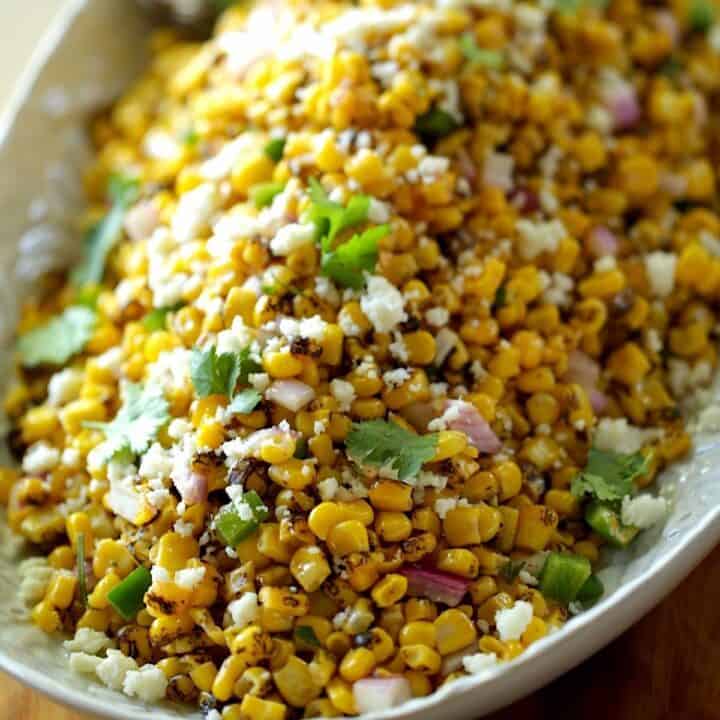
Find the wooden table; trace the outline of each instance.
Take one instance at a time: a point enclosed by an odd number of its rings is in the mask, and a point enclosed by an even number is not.
[[[720,720],[720,547],[677,589],[657,608],[615,642],[582,665],[542,690],[506,709],[491,716],[491,720]],[[79,714],[62,708],[5,676],[0,676],[0,720],[89,720]]]

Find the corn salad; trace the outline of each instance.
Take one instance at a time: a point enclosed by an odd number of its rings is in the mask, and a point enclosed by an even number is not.
[[[602,546],[624,547],[667,514],[668,502],[648,489],[658,472],[691,449],[681,403],[710,381],[715,371],[720,283],[720,217],[716,211],[716,98],[720,85],[720,31],[714,1],[448,0],[333,2],[288,1],[227,9],[207,43],[191,43],[172,30],[155,33],[148,73],[90,128],[98,155],[86,175],[85,257],[68,276],[49,276],[43,300],[26,304],[19,326],[18,377],[4,399],[19,467],[0,471],[0,491],[11,527],[37,549],[22,587],[34,622],[47,633],[67,633],[71,666],[146,702],[166,698],[200,705],[208,718],[269,720],[361,714],[425,695],[465,674],[490,674],[603,595],[596,573]]]

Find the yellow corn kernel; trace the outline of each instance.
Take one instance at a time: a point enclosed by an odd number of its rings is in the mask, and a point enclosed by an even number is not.
[[[296,656],[292,656],[284,666],[273,673],[273,679],[278,690],[287,703],[295,707],[305,707],[308,703],[317,698],[323,688],[314,683],[308,664]]]
[[[358,713],[351,685],[339,677],[335,677],[327,685],[326,690],[330,703],[342,713],[346,715],[357,715]]]
[[[303,364],[301,360],[288,351],[273,351],[265,353],[262,359],[265,370],[271,377],[281,379],[291,378],[300,374],[303,369]]]
[[[100,579],[95,586],[92,592],[88,597],[88,607],[102,610],[109,607],[109,602],[107,596],[112,589],[121,582],[120,578],[114,571],[110,571]]]
[[[383,511],[378,513],[375,519],[375,530],[382,539],[387,542],[399,542],[408,538],[412,532],[412,524],[410,519],[404,513]]]
[[[74,573],[67,570],[59,570],[54,573],[46,592],[45,597],[45,601],[50,603],[52,607],[63,610],[68,608],[72,604],[77,584],[77,578]]]
[[[434,359],[436,351],[436,342],[433,336],[427,331],[416,331],[404,335],[403,340],[407,350],[409,363],[414,366],[428,365],[432,363]]]
[[[493,467],[493,473],[498,480],[500,500],[505,501],[517,495],[520,491],[522,487],[522,474],[518,465],[512,461],[505,461]]]
[[[62,623],[59,613],[46,599],[34,606],[31,615],[32,621],[46,633],[53,633],[60,629]]]
[[[93,560],[93,572],[96,577],[101,578],[111,571],[115,572],[122,579],[131,572],[135,567],[135,562],[127,547],[115,540],[105,538],[99,541],[95,549]]]
[[[507,553],[511,551],[514,547],[519,515],[519,510],[508,505],[498,506],[501,517],[501,527],[497,535],[495,540],[497,547],[500,552]]]
[[[104,421],[106,418],[106,411],[105,407],[101,401],[96,399],[78,399],[67,404],[60,412],[60,421],[66,433],[70,435],[77,435],[82,428],[82,424],[87,421]]]
[[[376,658],[374,654],[370,649],[363,647],[360,647],[351,649],[343,658],[339,667],[339,672],[343,679],[351,683],[370,675],[376,666]]]
[[[440,654],[431,648],[424,645],[407,645],[400,648],[399,652],[400,656],[408,667],[415,671],[425,674],[431,675],[439,672],[442,661]]]
[[[382,480],[373,484],[369,490],[369,498],[370,502],[376,509],[384,511],[405,512],[412,510],[413,505],[412,496],[412,487],[406,484],[389,480]]]
[[[612,353],[608,360],[608,369],[615,378],[626,385],[631,387],[642,381],[645,376],[648,372],[651,366],[650,362],[641,348],[635,342],[629,342],[624,344],[621,348]]]
[[[314,482],[316,477],[316,474],[314,462],[295,458],[291,458],[285,462],[272,465],[269,469],[268,474],[271,480],[280,486],[294,490],[301,490]]]
[[[549,542],[558,524],[558,515],[553,509],[540,505],[530,505],[519,508],[518,527],[515,542],[516,546],[525,550],[536,551],[544,550]]]
[[[452,574],[471,579],[475,578],[479,573],[479,563],[477,557],[470,550],[463,548],[453,548],[440,551],[437,556],[436,565],[438,569]]]
[[[246,665],[253,665],[257,664],[271,656],[273,650],[272,639],[270,634],[257,625],[251,624],[239,632],[230,643],[230,650],[232,654],[241,657]]]
[[[274,162],[261,151],[246,154],[235,166],[231,174],[231,182],[234,190],[242,195],[246,195],[253,186],[263,182],[268,181],[272,178],[274,167]]]
[[[154,562],[167,570],[175,571],[184,569],[189,560],[198,556],[198,551],[199,547],[196,540],[191,536],[184,536],[174,532],[168,532],[162,536],[155,547],[155,557]]]
[[[315,535],[322,540],[327,540],[330,530],[343,520],[345,516],[339,505],[332,502],[322,502],[311,511],[308,519],[308,523],[310,528]]]
[[[305,546],[298,549],[293,555],[290,561],[290,570],[293,576],[300,584],[306,592],[313,592],[319,589],[324,581],[329,577],[331,570],[326,558],[321,549],[317,546]]]
[[[329,532],[327,538],[327,542],[328,548],[333,555],[344,556],[356,552],[367,552],[369,549],[369,541],[367,531],[364,525],[360,522],[356,520],[345,520],[332,527]]]
[[[472,506],[462,506],[454,508],[448,511],[443,522],[443,530],[449,545],[456,547],[479,544],[490,540],[499,532],[501,516],[497,509],[483,503]]]
[[[523,633],[521,639],[523,645],[527,646],[543,637],[547,634],[547,625],[540,617],[533,617]]]
[[[432,461],[437,462],[448,459],[460,454],[467,448],[468,442],[467,435],[462,432],[452,430],[448,430],[438,432],[437,444]]]
[[[105,632],[110,627],[111,613],[111,609],[101,610],[88,608],[82,615],[77,622],[76,627],[77,629],[85,627],[101,632]]]
[[[253,720],[285,720],[286,714],[286,707],[281,703],[266,699],[262,699],[253,695],[248,694],[244,696],[240,706],[241,718],[253,718]],[[218,695],[213,691],[216,696]]]
[[[285,433],[278,433],[262,445],[259,451],[260,459],[273,465],[284,463],[292,459],[296,449],[296,440],[292,435]]]
[[[477,633],[472,621],[467,615],[457,608],[451,608],[440,614],[434,622],[434,626],[436,630],[436,642],[438,652],[442,655],[447,655],[466,647],[476,641]]]
[[[66,523],[66,531],[72,547],[75,552],[78,538],[81,533],[84,537],[84,548],[86,557],[91,557],[94,546],[92,525],[91,527],[90,519],[86,513],[82,512],[75,512],[68,516]]]
[[[263,606],[287,615],[298,617],[309,614],[309,602],[308,597],[305,593],[297,592],[293,592],[286,588],[265,586],[259,591],[259,598],[260,602]]]
[[[388,607],[399,601],[405,594],[407,590],[408,582],[406,577],[399,574],[392,573],[387,575],[375,585],[371,592],[371,596],[377,605],[382,608]]]
[[[469,585],[469,590],[474,606],[480,606],[489,598],[497,593],[497,584],[494,578],[489,576],[483,576]]]
[[[436,643],[436,627],[432,622],[422,621],[410,622],[401,629],[398,639],[400,646],[419,644],[434,648]]]
[[[229,655],[222,664],[214,680],[212,687],[212,693],[219,701],[228,701],[232,695],[235,683],[247,666],[245,660],[241,657],[237,655]],[[247,695],[245,699],[252,696]]]
[[[53,569],[63,569],[70,570],[74,568],[76,559],[76,554],[69,545],[62,545],[55,548],[48,557],[48,562]]]
[[[257,549],[263,555],[285,565],[289,563],[291,558],[291,547],[280,539],[280,525],[277,523],[272,523],[266,522],[261,525],[257,542]]]
[[[224,427],[222,423],[215,421],[204,421],[198,429],[196,436],[197,446],[205,450],[217,450],[224,440]]]

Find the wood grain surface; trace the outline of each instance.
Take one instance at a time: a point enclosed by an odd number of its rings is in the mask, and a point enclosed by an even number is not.
[[[720,548],[718,548],[690,576],[679,588],[653,611],[608,647],[552,684],[510,707],[491,716],[491,720],[720,720]],[[90,720],[85,716],[62,708],[7,677],[0,675],[0,720]]]

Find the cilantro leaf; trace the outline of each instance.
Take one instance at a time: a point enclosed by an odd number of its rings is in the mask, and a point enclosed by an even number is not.
[[[321,644],[314,631],[310,625],[301,625],[295,627],[294,633],[295,639],[314,647],[320,647]]]
[[[97,319],[94,311],[84,306],[71,306],[45,324],[30,331],[19,338],[17,347],[23,365],[27,367],[35,367],[42,364],[61,365],[74,355],[82,350],[92,335]]]
[[[646,472],[648,468],[649,459],[638,452],[630,455],[592,448],[589,453],[587,465],[581,473],[572,480],[571,487],[572,494],[578,497],[588,494],[601,501],[619,501],[625,496],[631,494],[634,488],[633,480]]]
[[[233,413],[242,414],[247,414],[253,411],[257,406],[261,399],[261,395],[256,389],[245,389],[240,392],[234,397],[227,410]]]
[[[71,273],[71,281],[77,286],[101,283],[108,255],[114,247],[121,235],[126,211],[138,196],[138,182],[133,179],[117,175],[111,177],[108,186],[108,193],[113,206],[102,220],[87,233],[84,242],[84,257],[82,261]]]
[[[688,22],[692,31],[704,33],[708,31],[715,21],[715,8],[710,0],[693,0],[690,6],[688,16]]]
[[[509,582],[513,582],[518,577],[520,573],[526,566],[526,562],[522,560],[514,560],[510,559],[503,565],[499,569],[500,574]]]
[[[354,235],[351,239],[332,250],[322,253],[321,269],[322,273],[344,287],[360,289],[364,286],[364,271],[371,272],[375,269],[378,259],[378,244],[380,240],[390,233],[389,225],[381,225],[369,229],[360,234]]]
[[[165,329],[167,317],[171,312],[175,312],[183,306],[183,303],[176,303],[178,304],[153,309],[146,314],[142,320],[143,326],[148,330],[152,332]]]
[[[485,49],[479,47],[473,33],[464,33],[459,40],[460,50],[471,65],[481,65],[490,69],[502,69],[504,62],[504,57],[501,51]]]
[[[322,242],[323,250],[330,251],[337,235],[344,230],[359,224],[367,220],[370,204],[370,197],[363,195],[356,195],[351,197],[346,207],[329,199],[324,189],[315,178],[311,178],[309,194],[312,202],[308,215],[310,221],[314,222]]]
[[[238,355],[238,378],[241,383],[246,384],[248,383],[250,374],[258,373],[262,370],[262,366],[251,356],[251,352],[249,347],[247,347],[242,349]]]
[[[227,353],[217,354],[215,346],[211,346],[205,349],[193,348],[190,359],[190,372],[193,384],[199,397],[205,397],[215,394],[223,394],[232,397],[240,372],[240,362],[239,355],[234,353]]]
[[[169,420],[169,405],[159,386],[128,383],[124,387],[124,402],[114,419],[110,422],[87,421],[82,424],[86,427],[101,430],[107,439],[99,446],[100,457],[106,462],[122,451],[137,455],[145,452],[155,438],[158,432]]]
[[[386,467],[396,470],[399,480],[407,480],[417,475],[423,464],[433,457],[438,439],[437,434],[417,435],[392,422],[380,420],[372,420],[367,422],[355,423],[346,440],[347,454],[360,464],[366,463],[377,467]]]
[[[277,163],[282,159],[286,142],[286,138],[276,138],[271,140],[265,145],[264,150],[265,155],[275,162]]]

